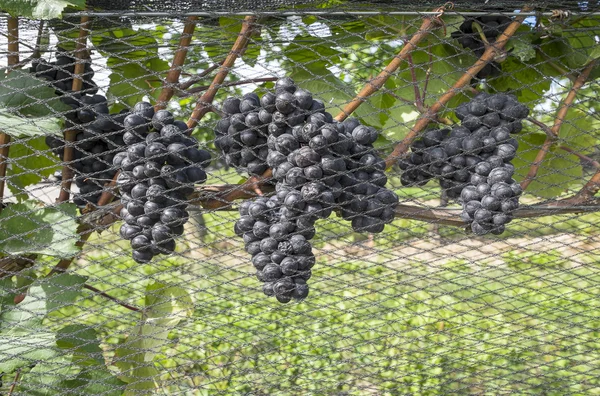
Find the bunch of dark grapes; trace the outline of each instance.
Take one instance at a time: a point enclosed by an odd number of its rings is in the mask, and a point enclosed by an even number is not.
[[[106,98],[100,95],[87,96],[77,93],[63,96],[61,100],[72,107],[72,111],[67,113],[68,121],[65,128],[77,130],[74,146],[74,159],[70,165],[74,168],[75,176],[74,180],[79,190],[73,197],[74,202],[81,208],[89,204],[95,205],[102,193],[104,184],[111,181],[116,172],[112,164],[115,154],[124,149],[123,134],[124,113],[110,115]],[[59,158],[64,161],[63,154],[66,143],[64,139],[49,134],[46,138],[46,143]]]
[[[473,26],[477,24],[481,29],[488,43],[493,44],[497,38],[508,26],[511,22],[510,18],[504,16],[490,15],[491,16],[467,17],[458,30],[452,33],[452,37],[458,40],[462,47],[471,49],[477,57],[481,57],[485,51],[485,44],[481,37],[480,31]],[[501,65],[497,62],[490,62],[475,76],[479,79],[482,79],[499,75],[501,71]]]
[[[75,66],[77,62],[84,62],[84,73],[80,76],[83,80],[82,90],[80,91],[90,95],[94,95],[98,92],[98,88],[96,84],[93,80],[94,74],[90,60],[79,60],[63,50],[59,50],[57,53],[56,61],[52,62],[48,62],[42,59],[37,59],[33,61],[30,71],[38,77],[49,81],[55,89],[57,94],[60,95],[71,91],[75,72]]]
[[[465,222],[469,223],[473,232],[477,235],[483,235],[490,233],[498,235],[503,233],[506,225],[512,220],[512,212],[519,207],[519,198],[522,192],[520,185],[512,178],[514,171],[512,164],[497,160],[493,161],[488,161],[479,162],[475,168],[475,173],[472,177],[472,183],[462,190],[460,199],[463,207],[462,217]]]
[[[268,159],[269,149],[267,145],[270,136],[272,146],[278,137],[286,133],[290,134],[293,127],[302,125],[311,114],[318,113],[325,114],[324,105],[321,101],[313,99],[309,92],[297,87],[291,79],[285,78],[278,81],[278,87],[275,93],[268,92],[260,98],[254,93],[245,94],[242,99],[230,97],[225,100],[222,105],[222,111],[227,115],[217,123],[215,130],[215,145],[223,154],[228,165],[252,175],[261,175],[269,168]],[[290,146],[285,151],[292,151],[295,146]],[[280,140],[279,145],[287,143]]]
[[[263,292],[268,296],[274,296],[282,303],[289,302],[292,298],[300,300],[306,297],[309,291],[307,281],[311,276],[311,269],[316,261],[309,241],[314,235],[313,221],[307,217],[301,217],[294,213],[295,220],[288,220],[288,212],[293,212],[291,200],[296,198],[288,198],[290,190],[282,190],[271,198],[260,197],[251,201],[245,201],[240,207],[240,218],[234,226],[235,233],[244,239],[246,251],[252,256],[252,262],[257,271],[257,277],[263,284]]]
[[[189,217],[187,210],[187,196],[194,191],[194,184],[204,183],[207,176],[203,168],[210,162],[210,154],[205,150],[199,148],[197,140],[189,136],[189,131],[185,123],[175,121],[173,115],[165,110],[155,111],[149,103],[143,102],[136,104],[131,114],[127,115],[124,120],[125,129],[124,140],[128,147],[126,152],[116,154],[112,164],[121,171],[117,180],[123,206],[120,214],[124,222],[120,230],[121,237],[130,241],[133,252],[133,259],[139,263],[148,263],[155,255],[172,253],[175,248],[175,237],[183,234],[183,227]]]
[[[456,126],[451,129],[431,130],[425,132],[422,137],[412,144],[410,155],[398,163],[404,171],[400,179],[403,185],[423,185],[435,178],[450,199],[460,199],[465,210],[462,217],[470,223],[475,219],[471,209],[467,211],[465,206],[468,202],[477,200],[478,195],[472,194],[473,188],[481,188],[480,192],[486,191],[486,186],[478,187],[484,184],[491,186],[501,182],[510,185],[514,192],[512,196],[506,197],[506,192],[502,191],[501,203],[505,206],[503,212],[510,221],[510,212],[518,207],[518,197],[520,193],[512,180],[514,168],[511,162],[516,154],[519,142],[510,135],[520,132],[522,128],[522,120],[528,116],[529,110],[512,95],[483,93],[476,96],[471,102],[462,104],[456,108],[455,113],[461,122],[461,126]],[[490,172],[498,168],[502,168],[497,172],[510,175],[504,178],[494,177],[488,181]],[[483,225],[487,226],[491,224],[477,221],[473,231],[481,235]],[[504,224],[498,217],[495,232],[504,231],[499,226]],[[469,200],[465,201],[464,190],[470,191]],[[493,202],[491,207],[502,208]],[[511,203],[505,203],[509,198]]]
[[[344,123],[334,122],[330,114],[324,111],[322,102],[313,100],[309,92],[298,89],[290,78],[283,78],[276,83],[276,92],[262,97],[273,99],[276,111],[272,111],[273,117],[267,128],[267,165],[273,169],[273,177],[276,181],[276,194],[269,198],[261,198],[246,202],[240,208],[240,217],[235,227],[236,233],[244,238],[247,250],[252,256],[258,279],[264,282],[263,290],[266,295],[275,297],[281,302],[305,298],[308,294],[307,282],[315,261],[309,241],[315,236],[315,222],[330,216],[334,209],[341,209],[344,218],[350,220],[357,231],[382,232],[384,224],[391,221],[398,198],[394,193],[382,187],[387,180],[383,172],[386,165],[373,149],[372,144],[377,137],[377,130],[360,125],[356,119],[348,119]],[[361,205],[374,202],[363,210]]]

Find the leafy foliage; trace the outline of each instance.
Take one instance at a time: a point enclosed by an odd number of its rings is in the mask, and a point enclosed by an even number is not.
[[[58,309],[74,303],[80,296],[81,289],[87,278],[77,275],[62,274],[37,280],[29,287],[27,296],[18,306],[5,299],[0,312],[0,371],[10,373],[18,369],[26,369],[19,386],[19,390],[31,395],[51,395],[59,393],[71,394],[70,389],[76,393],[84,389],[89,394],[97,394],[120,395],[123,383],[113,376],[107,369],[95,330],[84,325],[69,325],[54,331],[43,325],[43,320]],[[9,278],[0,283],[0,292],[7,296],[11,295],[16,286]]]
[[[45,81],[37,79],[30,74],[20,70],[14,70],[8,74],[0,68],[0,106],[6,111],[24,116],[42,116],[53,115],[70,110],[70,107],[61,102],[55,93],[54,89],[45,84]]]
[[[8,178],[7,185],[10,190],[15,196],[20,201],[27,199],[26,187],[33,185],[41,181],[43,177],[48,177],[61,167],[58,159],[48,152],[44,137],[39,136],[32,139],[27,139],[17,140],[11,143],[11,148],[9,152],[9,166],[6,173]]]
[[[140,323],[132,329],[128,338],[120,345],[115,354],[115,364],[121,371],[121,379],[128,383],[126,394],[137,394],[141,391],[148,391],[157,388],[156,381],[159,375],[159,371],[153,365],[154,358],[166,344],[169,333],[180,321],[191,315],[193,308],[192,301],[187,291],[181,287],[169,286],[157,282],[146,286],[145,308]]]
[[[76,217],[76,205],[69,203],[63,203],[54,207],[40,207],[30,200],[22,203],[11,204],[0,213],[0,239],[3,243],[0,247],[0,252],[4,254],[16,255],[33,254],[42,254],[62,258],[71,257],[79,252],[79,248],[74,244],[78,241]]]
[[[63,12],[68,6],[77,9],[81,9],[85,8],[85,0],[4,0],[1,6],[3,10],[9,13],[13,16],[21,16],[34,19],[49,19],[60,18]]]

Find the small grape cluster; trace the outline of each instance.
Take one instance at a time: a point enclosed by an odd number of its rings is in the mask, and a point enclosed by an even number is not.
[[[240,208],[240,217],[235,227],[236,233],[244,239],[247,251],[253,256],[252,262],[257,270],[257,277],[264,283],[263,290],[266,295],[275,297],[281,302],[305,298],[308,294],[307,282],[315,261],[309,241],[315,236],[315,222],[330,216],[334,209],[340,209],[344,218],[352,221],[353,228],[358,231],[381,232],[385,223],[391,222],[398,196],[383,187],[387,180],[384,173],[385,163],[371,146],[378,136],[376,129],[363,126],[355,119],[348,119],[342,123],[334,122],[333,117],[325,111],[322,102],[313,100],[309,92],[298,89],[290,78],[282,78],[276,84],[276,93],[263,96],[274,100],[276,111],[272,114],[294,114],[291,118],[281,117],[281,123],[272,120],[267,129],[267,165],[273,169],[273,177],[276,181],[276,194],[269,198],[262,197],[242,204]]]
[[[411,152],[408,157],[399,161],[400,168],[404,170],[400,180],[404,186],[417,185],[422,186],[434,178],[439,180],[440,185],[449,198],[465,200],[461,193],[469,186],[476,187],[485,183],[495,186],[496,182],[489,183],[488,178],[491,171],[500,168],[509,173],[511,178],[514,171],[511,161],[515,157],[518,146],[518,141],[510,136],[522,131],[522,120],[527,117],[529,110],[512,95],[480,93],[471,102],[462,104],[456,108],[455,113],[461,124],[452,128],[429,130],[411,145]],[[512,209],[507,209],[515,205],[506,203],[507,215]],[[508,179],[500,181],[511,185],[515,184]],[[463,218],[470,222],[474,219],[463,214]],[[511,198],[518,198],[517,186],[515,192]],[[482,227],[474,226],[480,232]],[[472,194],[470,201],[476,200]],[[468,214],[472,215],[470,208]],[[483,192],[486,187],[481,187]],[[491,207],[496,207],[495,202]]]
[[[522,193],[521,187],[512,177],[514,173],[514,165],[497,160],[479,162],[475,167],[475,172],[471,179],[471,183],[462,190],[460,199],[463,207],[461,217],[465,222],[469,223],[474,234],[483,235],[490,233],[498,235],[503,233],[506,225],[512,220],[512,212],[519,207],[519,198]]]
[[[61,97],[62,101],[72,107],[73,111],[66,113],[69,120],[66,125],[67,129],[77,129],[74,145],[74,158],[71,165],[74,169],[75,175],[74,180],[80,191],[73,196],[74,201],[81,209],[88,204],[96,205],[105,184],[111,181],[117,171],[112,166],[112,162],[116,153],[124,149],[123,132],[124,113],[110,115],[106,97],[99,95],[83,95],[78,92]],[[49,134],[46,138],[46,143],[59,158],[64,161],[63,154],[66,143],[64,139]]]
[[[485,44],[478,29],[474,25],[479,26],[488,43],[493,44],[497,38],[508,26],[511,22],[510,18],[499,15],[488,15],[490,16],[471,17],[467,17],[464,22],[460,25],[459,30],[452,33],[452,37],[458,40],[462,47],[471,49],[477,57],[481,57],[485,51]],[[499,75],[501,71],[501,67],[500,63],[494,61],[487,64],[476,76],[479,79],[484,79],[488,77],[493,77]]]
[[[309,290],[306,282],[311,276],[311,269],[315,263],[315,258],[309,241],[314,235],[314,227],[309,217],[299,217],[294,212],[293,217],[298,217],[292,220],[288,214],[293,213],[288,196],[289,190],[283,190],[270,198],[260,197],[250,201],[244,201],[240,207],[240,217],[234,227],[236,234],[244,239],[246,251],[252,256],[252,262],[257,271],[257,277],[263,284],[263,292],[268,296],[275,296],[279,302],[285,303],[293,299],[304,299],[308,294]]]
[[[149,103],[142,102],[135,105],[131,114],[127,115],[124,120],[125,130],[124,139],[128,147],[126,152],[121,152],[114,156],[113,165],[121,171],[117,180],[123,206],[120,214],[124,222],[120,230],[121,237],[130,241],[133,252],[133,259],[139,263],[148,263],[155,255],[172,253],[175,248],[175,237],[183,234],[183,227],[189,217],[186,196],[193,192],[193,185],[197,183],[205,183],[207,176],[203,168],[210,162],[210,154],[205,150],[199,148],[196,139],[190,137],[187,127],[178,126],[172,114],[165,110],[155,111]]]
[[[67,52],[59,49],[57,53],[56,61],[52,62],[48,62],[43,59],[37,59],[33,61],[30,71],[38,77],[49,81],[56,90],[56,94],[60,95],[71,91],[74,78],[75,66],[77,62],[84,62],[84,71],[81,77],[83,81],[81,92],[91,95],[95,95],[98,91],[98,87],[93,80],[94,74],[90,60],[78,60]]]
[[[232,97],[225,100],[222,105],[222,111],[226,114],[217,124],[215,130],[215,145],[223,154],[228,165],[252,175],[262,175],[268,168],[268,159],[269,149],[267,145],[270,136],[273,145],[276,138],[284,134],[291,135],[291,128],[302,125],[311,114],[318,113],[325,114],[323,102],[314,99],[310,93],[297,87],[291,79],[285,78],[278,81],[278,88],[276,93],[269,92],[261,97],[254,93],[245,94],[241,99]],[[291,151],[296,148],[293,144],[289,147],[284,145],[291,143],[280,139],[279,145],[286,151]]]

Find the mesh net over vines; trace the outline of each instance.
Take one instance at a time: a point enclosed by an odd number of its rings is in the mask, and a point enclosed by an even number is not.
[[[600,17],[597,2],[398,2],[330,1],[132,2],[94,1],[85,10],[67,9],[60,19],[41,3],[30,10],[8,2],[0,19],[0,289],[0,393],[15,395],[227,394],[276,395],[600,394],[599,214],[600,165],[598,99]]]

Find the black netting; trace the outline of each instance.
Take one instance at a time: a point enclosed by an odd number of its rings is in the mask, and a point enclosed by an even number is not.
[[[599,393],[600,270],[598,266],[600,165],[598,100],[600,21],[597,2],[458,1],[453,4],[427,1],[229,1],[194,2],[88,1],[86,12],[70,11],[58,20],[0,17],[0,393],[11,395],[119,395],[123,394],[242,395],[594,395]]]

